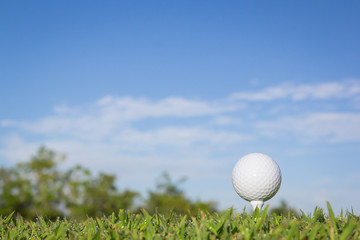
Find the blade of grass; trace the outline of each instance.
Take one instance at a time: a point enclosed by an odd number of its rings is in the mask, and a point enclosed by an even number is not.
[[[8,222],[10,221],[12,217],[15,212],[14,210],[10,215],[9,214],[5,220],[4,219],[4,224],[10,223]]]
[[[306,220],[308,222],[310,222],[309,216],[308,218],[307,215],[300,209],[301,214],[302,218]]]
[[[333,239],[337,238],[338,234],[338,230],[336,222],[336,219],[333,211],[331,206],[329,202],[327,202],[327,206],[329,214],[329,216],[331,223],[330,232],[331,236],[330,234],[331,239]]]
[[[352,239],[350,237],[353,233],[353,232],[357,226],[358,225],[351,221],[350,221],[344,229],[340,237],[340,240]]]

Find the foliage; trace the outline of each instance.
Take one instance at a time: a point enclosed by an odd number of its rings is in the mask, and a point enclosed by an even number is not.
[[[61,161],[62,157],[56,155],[53,151],[49,151],[44,148],[38,150],[38,154],[31,159],[31,161],[24,163],[19,163],[15,168],[7,169],[1,168],[0,183],[1,190],[0,197],[0,213],[3,214],[9,213],[15,209],[19,210],[22,215],[26,217],[34,217],[38,214],[43,214],[51,218],[62,215],[57,207],[60,203],[62,195],[61,189],[63,184],[62,177],[55,168],[57,161]]]
[[[115,210],[121,208],[126,209],[130,209],[133,207],[134,199],[140,194],[136,192],[128,190],[121,192],[118,191],[115,185],[116,176],[102,173],[95,177],[92,177],[89,171],[79,166],[70,171],[67,175],[69,184],[68,189],[69,193],[66,199],[66,205],[67,209],[70,213],[69,215],[74,217],[93,216],[100,216],[104,214],[109,214]]]
[[[59,217],[69,216],[77,218],[92,217],[107,215],[118,209],[136,210],[142,207],[147,209],[151,214],[156,212],[169,214],[171,209],[177,214],[194,213],[200,209],[206,211],[216,211],[216,204],[213,202],[204,202],[198,201],[194,202],[187,198],[184,193],[178,186],[184,179],[177,182],[172,182],[170,176],[165,173],[154,191],[149,191],[149,198],[144,200],[146,206],[135,206],[135,200],[140,197],[140,193],[126,189],[122,192],[118,190],[115,184],[116,176],[103,173],[93,176],[89,170],[79,165],[64,171],[58,170],[58,165],[65,160],[65,157],[43,147],[41,147],[35,156],[30,159],[30,161],[17,164],[14,168],[0,168],[0,215],[7,215],[14,211],[27,219],[34,219],[38,216],[42,216],[53,220]]]
[[[26,218],[33,219],[40,215],[52,219],[67,215],[76,217],[91,216],[100,216],[104,214],[109,214],[116,209],[122,208],[129,209],[133,206],[134,198],[138,197],[138,193],[128,190],[119,193],[115,186],[116,176],[102,173],[95,177],[91,175],[90,171],[79,166],[77,166],[66,171],[58,171],[58,163],[64,161],[65,157],[43,147],[42,147],[34,157],[28,162],[20,163],[14,167],[9,169],[4,168],[0,169],[0,215],[6,215],[15,210],[19,214]]]
[[[270,214],[274,214],[282,216],[298,216],[299,214],[295,209],[288,206],[286,202],[287,201],[282,200],[280,203],[280,206],[275,207],[270,209]]]
[[[172,212],[179,214],[187,214],[185,213],[195,214],[199,210],[210,212],[216,211],[216,203],[211,201],[207,202],[203,202],[199,201],[194,202],[186,198],[184,191],[179,188],[179,184],[185,181],[185,177],[181,179],[176,182],[173,182],[170,177],[167,173],[163,173],[161,180],[158,182],[157,187],[155,191],[149,191],[149,196],[145,203],[145,207],[150,214],[158,212],[168,215]]]
[[[80,221],[70,220],[66,218],[50,221],[40,217],[34,221],[24,221],[22,217],[13,217],[9,216],[0,218],[0,224],[1,228],[0,239],[306,239],[310,240],[317,239],[360,239],[360,217],[349,212],[336,217],[328,203],[328,215],[324,214],[323,210],[318,208],[310,215],[290,216],[268,215],[268,205],[261,213],[257,210],[251,215],[245,212],[235,213],[232,208],[221,214],[200,212],[195,215],[186,216],[177,214],[173,212],[167,216],[158,213],[150,214],[145,210],[135,214],[125,210],[121,210],[108,216],[89,218]]]

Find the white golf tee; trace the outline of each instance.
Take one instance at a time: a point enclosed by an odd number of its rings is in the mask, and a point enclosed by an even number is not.
[[[263,201],[252,201],[250,202],[253,208],[253,210],[255,210],[257,206],[259,208],[259,212],[262,208],[264,203]]]

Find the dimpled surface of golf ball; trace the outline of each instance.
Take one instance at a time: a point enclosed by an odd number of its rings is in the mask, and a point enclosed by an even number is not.
[[[251,153],[241,158],[236,164],[233,170],[232,177],[232,182],[235,190],[240,197],[248,201],[264,201],[268,200],[274,196],[280,188],[281,182],[281,172],[279,167],[275,161],[270,157],[264,154],[260,153]]]

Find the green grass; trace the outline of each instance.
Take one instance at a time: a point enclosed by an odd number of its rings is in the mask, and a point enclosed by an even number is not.
[[[20,217],[9,216],[0,218],[0,239],[7,239],[309,239],[360,239],[360,217],[350,212],[342,213],[336,217],[329,203],[328,204],[327,215],[322,208],[317,208],[310,214],[303,213],[299,216],[268,216],[268,206],[260,213],[257,209],[252,215],[245,212],[235,213],[232,208],[221,214],[210,214],[201,212],[196,216],[180,216],[173,213],[167,216],[160,214],[149,215],[145,210],[137,214],[122,210],[109,216],[98,218],[88,218],[80,220],[59,219],[55,221],[47,221],[41,217],[33,221],[28,221]]]

